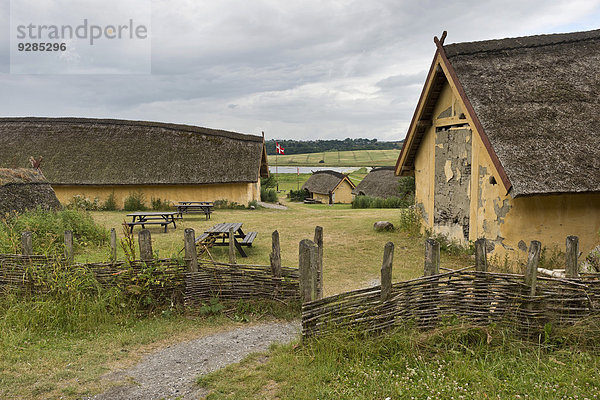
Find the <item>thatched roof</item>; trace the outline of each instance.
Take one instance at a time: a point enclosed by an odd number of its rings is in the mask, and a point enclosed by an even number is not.
[[[308,190],[309,192],[327,195],[332,192],[345,180],[354,188],[355,186],[345,174],[330,170],[315,171],[308,180],[303,184],[302,189]]]
[[[456,78],[457,87],[471,115],[506,186],[514,197],[541,194],[589,192],[600,192],[600,78],[600,30],[585,32],[535,36],[438,46],[438,51],[448,68],[451,78]],[[440,70],[433,67],[429,74],[436,74],[431,91],[439,86]],[[431,92],[422,97],[423,101],[433,101],[436,92]],[[417,115],[411,126],[418,126],[423,117]]]
[[[12,169],[0,168],[0,216],[6,213],[21,212],[39,207],[43,209],[58,209],[60,205],[54,191],[40,171],[33,169]]]
[[[355,195],[363,195],[382,198],[394,197],[399,197],[400,195],[398,188],[401,177],[395,176],[394,167],[381,167],[372,169],[351,193]]]
[[[29,158],[43,156],[41,168],[50,183],[54,185],[193,184],[256,182],[260,176],[269,176],[263,137],[192,126],[153,122],[100,119],[66,118],[0,118],[0,164],[13,168],[28,166]]]

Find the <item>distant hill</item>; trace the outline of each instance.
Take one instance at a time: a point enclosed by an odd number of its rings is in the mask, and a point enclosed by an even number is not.
[[[279,144],[285,149],[285,155],[303,154],[336,151],[380,150],[400,150],[402,145],[403,141],[388,142],[384,141],[381,142],[376,139],[367,139],[363,138],[353,139],[348,138],[343,140],[324,140],[308,141],[286,140],[278,140]],[[276,140],[269,140],[265,142],[268,155],[275,155]]]

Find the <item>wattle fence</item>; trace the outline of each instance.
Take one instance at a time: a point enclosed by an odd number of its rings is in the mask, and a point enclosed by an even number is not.
[[[186,229],[186,256],[182,259],[153,259],[150,233],[144,230],[139,233],[141,259],[128,262],[116,260],[116,240],[113,240],[113,260],[109,262],[95,263],[74,263],[72,259],[72,240],[66,239],[65,255],[57,258],[31,254],[31,235],[24,234],[24,254],[0,254],[0,294],[5,291],[16,290],[28,293],[43,293],[49,290],[48,279],[48,271],[76,271],[92,274],[102,287],[120,287],[135,294],[138,283],[145,282],[151,291],[163,299],[168,299],[174,304],[183,304],[190,307],[200,306],[213,298],[224,300],[248,300],[265,299],[286,302],[299,300],[299,278],[298,269],[282,267],[280,261],[278,234],[274,233],[273,237],[277,239],[277,246],[273,245],[272,264],[267,266],[219,263],[215,261],[208,262],[197,259],[193,230]],[[66,234],[64,238],[69,238],[71,234]]]
[[[512,327],[525,334],[536,334],[542,332],[547,323],[557,326],[570,325],[591,317],[600,316],[600,274],[578,274],[577,269],[577,259],[578,251],[576,238],[570,237],[571,244],[567,249],[565,278],[542,277],[537,275],[541,243],[534,241],[530,246],[526,275],[488,272],[484,238],[476,242],[476,265],[453,271],[439,273],[439,244],[432,239],[426,240],[425,277],[391,284],[393,243],[386,244],[381,275],[381,285],[352,291],[321,299],[316,295],[315,278],[316,265],[300,265],[302,297],[302,334],[304,339],[341,329],[355,329],[364,332],[378,332],[402,325],[409,325],[424,329],[429,329],[458,320],[475,325],[504,324]]]

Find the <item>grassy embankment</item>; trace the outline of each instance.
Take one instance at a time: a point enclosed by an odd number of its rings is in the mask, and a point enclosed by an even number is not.
[[[294,174],[284,174],[280,173],[276,175],[273,172],[272,174],[279,182],[280,197],[285,197],[285,193],[289,192],[291,190],[298,190],[309,179],[312,174],[308,173]],[[351,181],[357,186],[368,173],[365,167],[354,170],[348,174]]]
[[[394,166],[401,150],[360,150],[358,151],[336,151],[316,153],[285,155],[277,155],[277,164],[280,166],[311,166],[334,167],[361,167]],[[275,166],[275,155],[268,155],[268,161],[270,166]]]

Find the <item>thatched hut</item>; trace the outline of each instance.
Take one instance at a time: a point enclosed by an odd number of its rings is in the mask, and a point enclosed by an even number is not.
[[[302,189],[308,191],[311,198],[326,204],[343,203],[352,203],[352,191],[355,187],[347,175],[331,170],[315,171],[308,180],[303,184]]]
[[[381,198],[400,197],[399,185],[402,178],[395,175],[395,167],[379,167],[377,168],[373,168],[355,188],[351,193],[355,196],[368,196]]]
[[[28,210],[39,208],[47,210],[58,209],[60,205],[54,191],[44,176],[39,170],[27,168],[14,169],[0,168],[0,215],[15,213],[21,213]]]
[[[223,199],[243,204],[260,198],[260,176],[268,176],[268,166],[263,137],[186,125],[151,122],[102,119],[64,118],[0,118],[0,165],[17,168],[27,165],[31,156],[43,156],[41,168],[62,203],[67,202],[75,195],[104,200],[112,193],[118,205],[123,204],[123,199],[133,192],[142,191],[147,199],[155,198],[172,201],[211,201]]]
[[[531,240],[540,240],[544,246],[564,248],[566,235],[579,235],[581,249],[588,252],[597,241],[600,225],[600,30],[585,32],[547,35],[446,45],[436,38],[437,49],[396,167],[397,174],[416,176],[416,204],[421,211],[424,227],[462,241],[472,241],[483,236],[489,240],[490,248],[496,255],[524,256]]]

